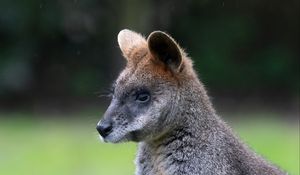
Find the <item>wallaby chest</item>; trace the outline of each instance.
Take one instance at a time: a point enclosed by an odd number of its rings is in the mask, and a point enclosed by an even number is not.
[[[171,175],[172,173],[171,168],[172,170],[172,162],[168,156],[163,148],[158,148],[154,149],[150,148],[147,144],[141,143],[139,146],[138,153],[136,159],[137,170],[136,175]]]

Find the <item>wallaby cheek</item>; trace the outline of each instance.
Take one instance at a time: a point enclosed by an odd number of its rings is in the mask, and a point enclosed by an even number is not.
[[[138,142],[142,141],[144,140],[142,139],[146,137],[144,136],[142,131],[137,130],[135,131],[130,132],[130,136],[129,136],[131,141]]]

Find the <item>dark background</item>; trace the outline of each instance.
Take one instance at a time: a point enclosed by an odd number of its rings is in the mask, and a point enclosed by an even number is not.
[[[299,101],[299,1],[295,0],[282,1],[278,0],[235,0],[229,1],[195,0],[181,1],[177,0],[155,1],[147,0],[143,1],[133,0],[118,1],[100,0],[56,0],[50,1],[22,0],[0,0],[0,111],[55,112],[59,113],[72,112],[93,108],[105,109],[108,100],[96,97],[103,91],[108,88],[125,64],[117,43],[117,33],[125,27],[146,35],[155,30],[165,31],[172,35],[189,54],[194,61],[195,67],[219,111],[250,110],[271,110],[286,113],[293,117],[298,117]]]

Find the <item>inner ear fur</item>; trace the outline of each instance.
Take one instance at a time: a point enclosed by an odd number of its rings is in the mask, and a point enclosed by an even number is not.
[[[146,53],[147,55],[147,43],[145,38],[140,34],[133,31],[126,29],[124,29],[120,31],[118,35],[118,43],[120,48],[122,52],[124,57],[127,59],[128,63],[132,64],[136,64],[143,58]]]
[[[181,51],[178,45],[172,37],[165,33],[160,31],[155,31],[150,34],[147,41],[148,43],[148,47],[150,52],[154,58],[160,61],[168,67],[174,71],[178,71],[180,69],[182,62],[182,56]]]

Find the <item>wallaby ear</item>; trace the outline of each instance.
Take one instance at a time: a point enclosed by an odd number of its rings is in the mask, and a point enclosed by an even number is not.
[[[172,37],[165,33],[160,31],[155,31],[150,34],[148,38],[148,47],[153,57],[158,60],[165,64],[167,66],[174,71],[178,71],[180,69],[182,62],[182,56],[181,51],[178,45]]]
[[[126,29],[124,29],[120,31],[118,35],[118,43],[121,50],[124,56],[127,60],[128,61],[138,62],[145,53],[145,52],[147,49],[147,43],[145,38],[141,35],[133,31]]]

